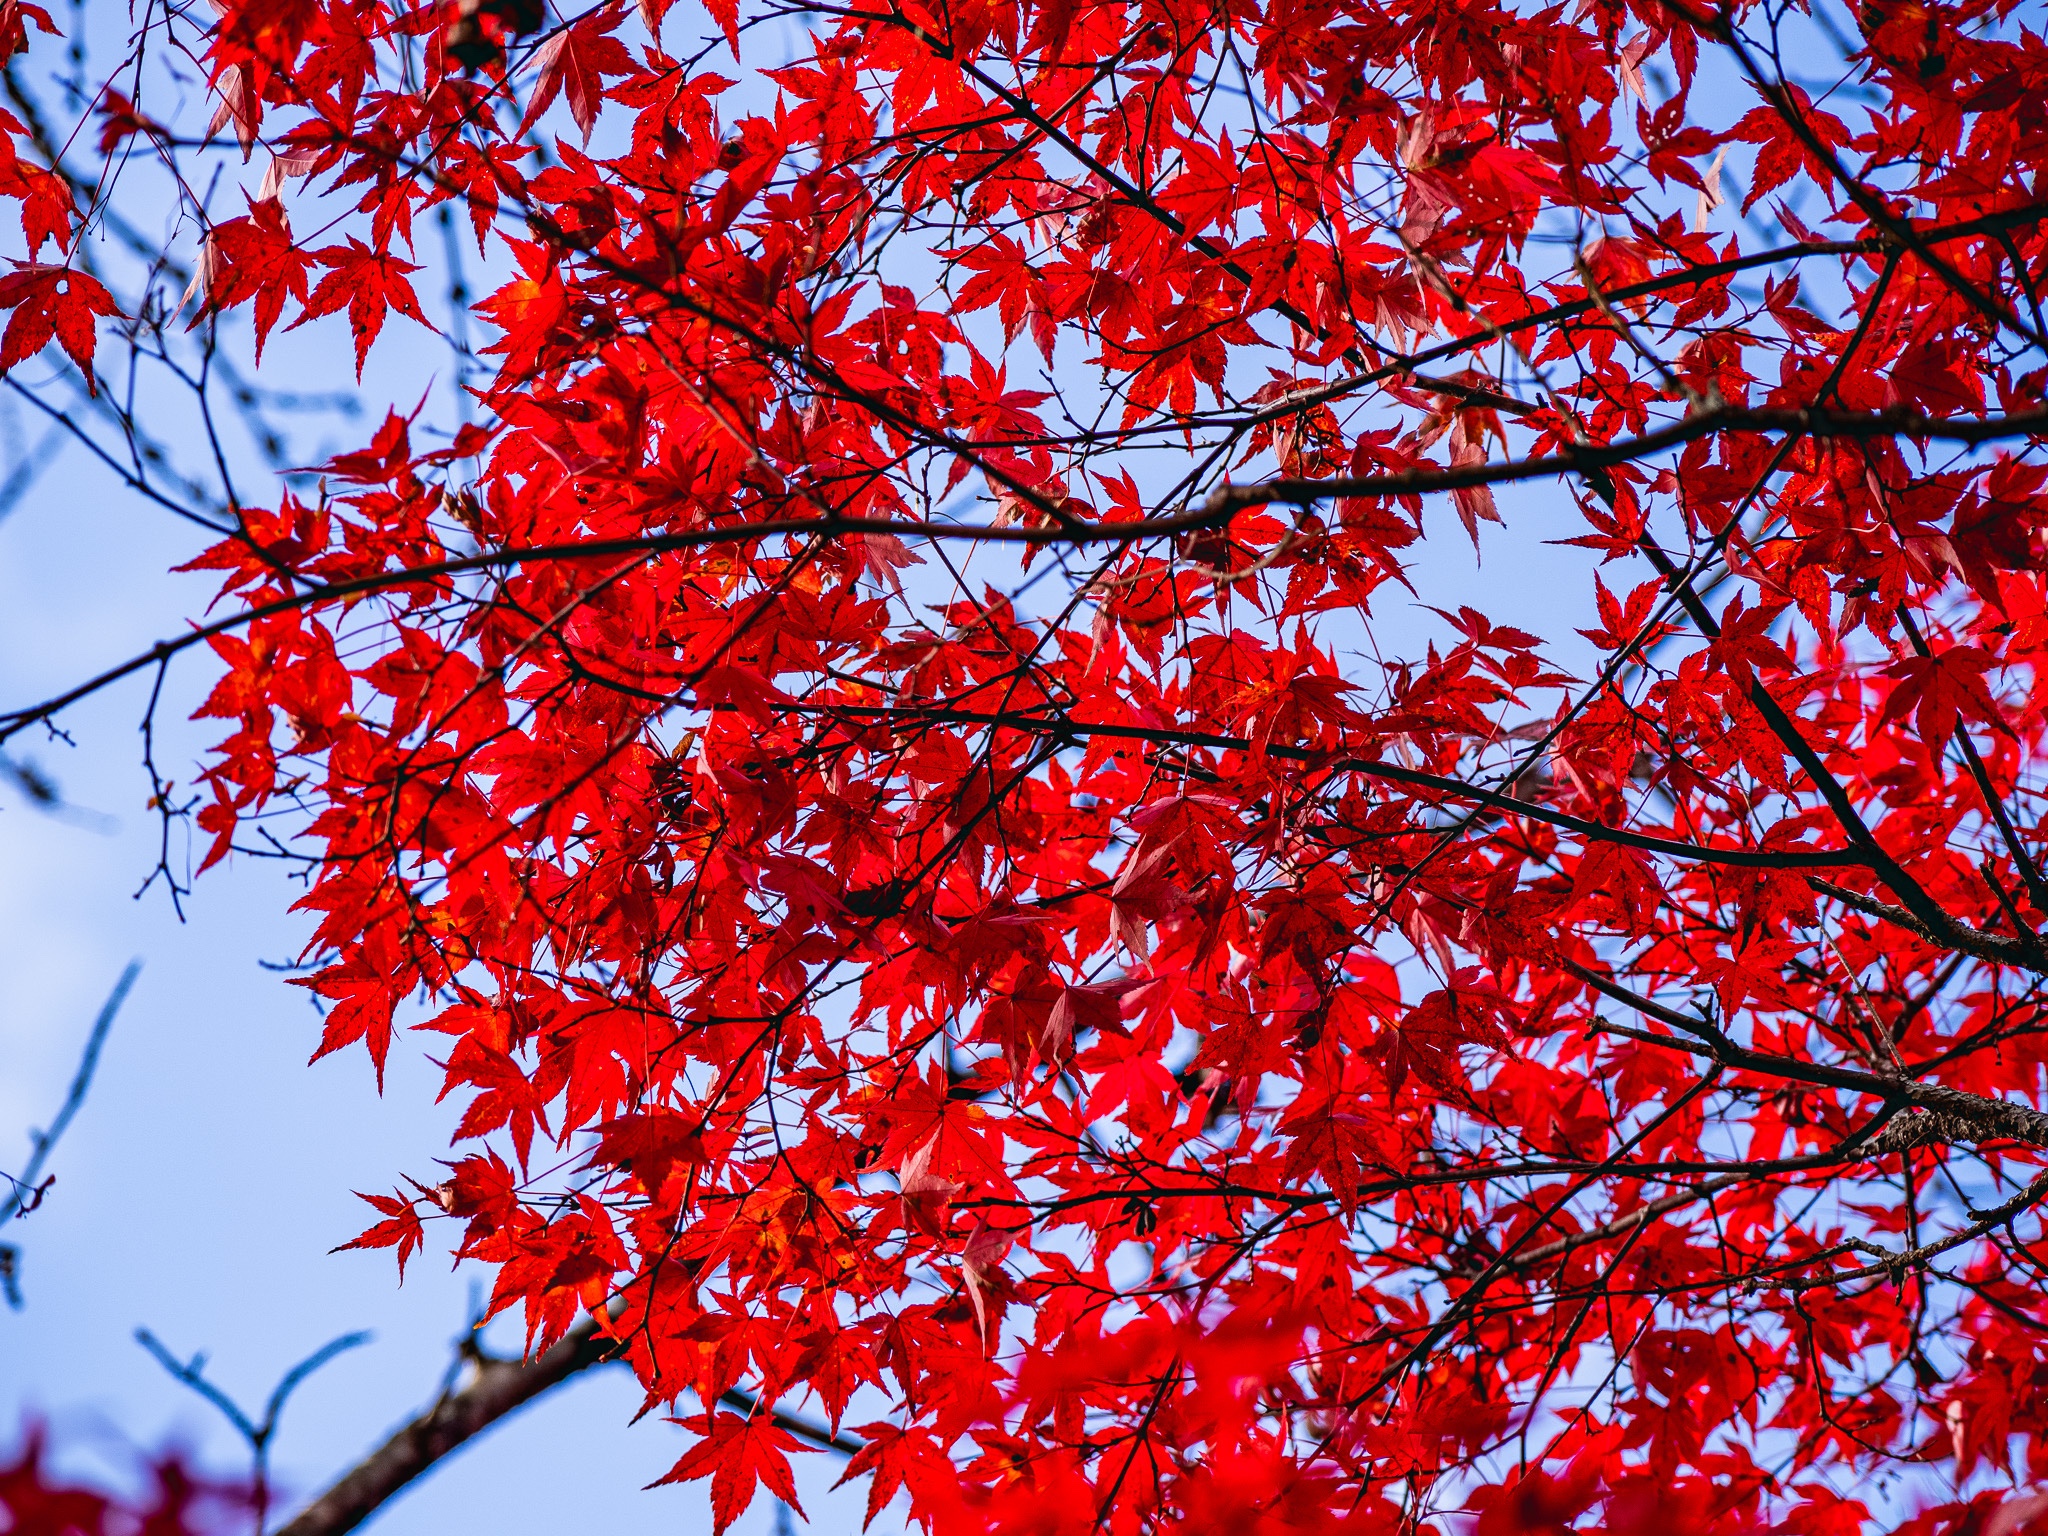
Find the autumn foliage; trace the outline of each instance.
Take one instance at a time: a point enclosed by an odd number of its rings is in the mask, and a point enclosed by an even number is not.
[[[306,324],[351,356],[431,342],[447,260],[425,226],[452,208],[486,337],[459,432],[403,399],[352,450],[228,510],[193,563],[219,590],[189,633],[0,727],[24,731],[94,688],[211,650],[198,864],[281,856],[302,869],[323,1054],[422,1042],[464,1111],[449,1167],[395,1178],[356,1245],[477,1260],[539,1348],[591,1313],[692,1444],[669,1477],[708,1478],[721,1527],[763,1487],[790,1501],[796,1438],[725,1391],[802,1408],[863,1442],[846,1471],[934,1532],[1566,1531],[1849,1533],[1917,1511],[1928,1531],[2016,1529],[1994,1489],[2048,1477],[2048,872],[2047,321],[2048,44],[2013,0],[1799,7],[1690,0],[886,0],[543,5],[537,0],[224,0],[218,19],[155,22],[204,66],[205,102],[133,99],[114,70],[72,137],[0,113],[0,189],[22,212],[0,368],[63,355],[91,380],[116,344],[253,355]],[[185,305],[93,276],[86,234],[121,197],[73,166],[225,164],[190,242]],[[1511,537],[1584,556],[1538,635],[1460,601],[1452,571]],[[61,48],[36,6],[4,0],[0,51]]]
[[[245,1484],[211,1478],[197,1471],[183,1452],[173,1449],[143,1460],[141,1487],[124,1495],[64,1474],[50,1464],[48,1427],[34,1423],[24,1426],[14,1445],[0,1456],[0,1513],[9,1536],[219,1536],[248,1529],[251,1493]]]

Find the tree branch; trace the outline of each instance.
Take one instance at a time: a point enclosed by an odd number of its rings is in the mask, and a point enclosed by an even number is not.
[[[501,1419],[586,1370],[619,1359],[620,1341],[602,1334],[588,1318],[551,1347],[532,1359],[500,1359],[475,1352],[476,1372],[467,1386],[448,1392],[343,1475],[275,1534],[279,1536],[338,1536],[358,1528],[415,1479]],[[765,1408],[753,1395],[734,1387],[720,1401],[748,1416],[765,1412],[776,1426],[824,1450],[850,1456],[863,1448],[863,1441],[771,1406]]]
[[[1384,761],[1269,742],[1262,749],[1267,756],[1413,787],[1551,825],[1593,841],[1614,843],[1666,856],[1734,867],[1794,869],[1867,865],[1871,859],[1861,850],[1800,847],[1769,849],[1715,847],[1618,828],[1455,778]],[[787,712],[938,723],[984,724],[1002,729],[1080,739],[1099,737],[1230,752],[1249,752],[1255,748],[1251,739],[1207,732],[1123,725],[1017,711],[974,711],[945,707],[866,706],[836,703],[822,706],[776,705]]]
[[[913,518],[845,515],[776,518],[653,534],[525,547],[505,547],[310,586],[188,629],[40,703],[0,712],[0,742],[134,673],[266,617],[361,594],[437,582],[449,577],[560,560],[605,559],[749,542],[784,535],[830,539],[859,534],[1034,546],[1119,544],[1222,527],[1242,510],[1277,504],[1306,506],[1329,499],[1414,495],[1531,480],[1628,462],[1720,432],[1793,433],[1820,438],[1903,438],[1975,444],[2048,432],[2048,409],[1974,419],[1941,419],[1910,411],[1730,410],[1694,413],[1665,427],[1605,445],[1576,446],[1568,453],[1460,466],[1433,466],[1367,477],[1283,478],[1239,486],[1222,484],[1199,506],[1147,518],[1061,526],[965,523]]]
[[[116,1017],[141,968],[140,959],[129,961],[95,1020],[65,1100],[48,1129],[30,1134],[35,1147],[21,1177],[6,1176],[11,1187],[0,1197],[0,1225],[27,1214],[40,1204],[45,1184],[40,1181],[46,1160],[82,1105],[95,1073],[100,1051]],[[18,1280],[19,1250],[15,1245],[0,1243],[0,1284],[10,1305],[18,1310],[23,1304]]]
[[[474,1378],[464,1388],[447,1393],[342,1476],[278,1532],[278,1536],[335,1536],[358,1528],[401,1489],[495,1422],[586,1368],[611,1358],[616,1342],[599,1336],[587,1321],[535,1359],[514,1361],[479,1357]]]
[[[1796,435],[1824,439],[1904,438],[1913,441],[1943,441],[1973,445],[2048,431],[2048,409],[1974,418],[1942,418],[1896,407],[1872,412],[1840,411],[1817,407],[1756,409],[1728,406],[1691,412],[1677,420],[1629,438],[1573,446],[1570,452],[1449,467],[1430,465],[1411,470],[1358,477],[1343,476],[1315,479],[1285,477],[1238,486],[1224,484],[1211,493],[1202,510],[1217,524],[1234,511],[1274,504],[1306,505],[1329,499],[1414,494],[1516,482],[1625,463],[1722,432]],[[1164,518],[1135,523],[1089,525],[1091,535],[1117,529],[1134,536],[1171,521]],[[1051,530],[1030,530],[1041,542],[1056,542]]]
[[[1827,1064],[1766,1055],[1741,1046],[1714,1029],[1567,958],[1559,965],[1601,993],[1647,1017],[1683,1030],[1706,1042],[1703,1048],[1728,1067],[1872,1095],[1891,1104],[1921,1111],[1906,1123],[1926,1122],[1911,1131],[1888,1127],[1872,1140],[1872,1149],[1885,1152],[1928,1143],[2001,1137],[2048,1148],[2048,1114],[2027,1105],[1902,1076],[1883,1075]]]

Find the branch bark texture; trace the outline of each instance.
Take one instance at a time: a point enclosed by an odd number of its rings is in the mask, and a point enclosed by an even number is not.
[[[528,1360],[480,1356],[468,1384],[447,1393],[346,1472],[274,1536],[339,1536],[362,1526],[410,1484],[500,1420],[585,1371],[618,1359],[619,1341],[602,1335],[587,1318],[549,1349]],[[764,1408],[753,1395],[734,1387],[720,1401],[748,1418],[764,1411],[776,1426],[823,1450],[850,1456],[862,1449],[863,1441],[774,1407]]]

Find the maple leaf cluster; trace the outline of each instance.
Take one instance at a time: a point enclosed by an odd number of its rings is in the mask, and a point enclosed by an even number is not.
[[[476,1260],[540,1348],[591,1316],[693,1443],[668,1478],[707,1479],[722,1530],[762,1487],[795,1502],[787,1428],[720,1400],[805,1404],[861,1443],[846,1472],[935,1532],[1397,1531],[1460,1510],[1485,1534],[1588,1529],[1836,1534],[1875,1522],[1882,1470],[1970,1487],[1928,1529],[1980,1528],[1987,1481],[2048,1478],[2048,971],[2043,659],[2048,652],[2048,203],[2048,43],[2010,0],[1819,9],[1641,0],[1550,7],[1483,0],[1018,0],[682,7],[226,0],[188,46],[207,65],[211,119],[160,125],[129,97],[101,98],[101,154],[268,156],[260,190],[208,212],[181,320],[214,346],[330,321],[359,378],[394,314],[429,327],[421,220],[452,212],[491,281],[449,318],[490,328],[459,433],[410,408],[228,525],[188,566],[221,582],[208,616],[126,670],[211,648],[202,868],[242,851],[299,863],[324,1055],[425,1032],[462,1114],[447,1174],[397,1183],[355,1245]],[[88,380],[117,302],[80,255],[105,201],[75,197],[32,130],[1,116],[0,193],[23,210],[0,370],[58,345]],[[1511,535],[1583,556],[1542,636],[1447,599],[1426,642],[1397,622],[1445,559]],[[0,736],[53,718],[78,692],[0,719]],[[0,49],[40,46],[7,0]],[[178,330],[137,297],[130,329]]]

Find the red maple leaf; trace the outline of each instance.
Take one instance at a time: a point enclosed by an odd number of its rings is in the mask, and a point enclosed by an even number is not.
[[[120,314],[112,296],[96,278],[67,267],[24,264],[0,277],[0,307],[14,310],[0,337],[0,373],[35,355],[54,337],[86,378],[90,390],[96,391],[96,376],[92,367],[96,346],[96,319]]]
[[[603,9],[584,17],[555,33],[540,49],[536,58],[540,70],[519,129],[523,136],[558,96],[565,93],[570,110],[587,144],[604,97],[603,76],[633,73],[635,66],[624,45],[609,33],[608,26],[617,26],[616,10],[608,17]]]
[[[812,1449],[801,1445],[764,1412],[745,1418],[733,1413],[721,1411],[672,1421],[703,1438],[651,1487],[710,1477],[714,1532],[723,1533],[751,1503],[757,1482],[764,1483],[783,1502],[802,1514],[787,1456]]]
[[[415,265],[372,249],[352,236],[346,246],[330,247],[311,253],[311,258],[330,270],[304,301],[303,313],[289,328],[294,329],[308,321],[346,308],[354,337],[356,373],[359,379],[369,350],[381,330],[386,315],[394,311],[432,329],[406,276],[420,269]]]

